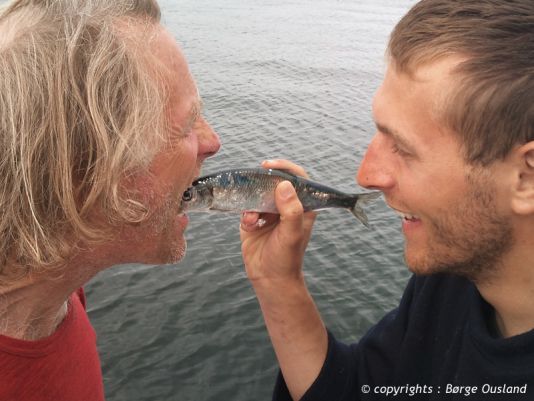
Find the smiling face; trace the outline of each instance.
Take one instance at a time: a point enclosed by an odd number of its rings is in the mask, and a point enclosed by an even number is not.
[[[100,248],[98,254],[104,259],[102,265],[138,262],[156,264],[177,262],[184,256],[186,247],[184,232],[188,223],[188,217],[179,210],[183,193],[199,175],[203,161],[217,152],[221,145],[217,135],[201,115],[201,104],[197,89],[185,59],[172,36],[161,27],[157,27],[152,49],[155,61],[163,70],[163,78],[169,98],[166,110],[169,129],[167,142],[151,162],[148,171],[127,179],[125,186],[138,194],[139,201],[148,208],[148,218],[137,224],[127,224],[117,228],[114,239]],[[149,132],[146,141],[150,141]]]
[[[439,107],[454,80],[449,73],[459,60],[445,59],[418,69],[413,77],[396,71],[394,66],[390,66],[385,78],[374,99],[373,110],[377,131],[367,151],[358,173],[358,182],[363,186],[383,191],[388,205],[401,214],[405,243],[405,258],[410,269],[417,273],[449,272],[463,275],[475,280],[490,274],[497,266],[500,258],[512,245],[511,229],[497,185],[499,173],[498,162],[487,168],[470,166],[465,162],[460,144],[456,136],[438,122]]]

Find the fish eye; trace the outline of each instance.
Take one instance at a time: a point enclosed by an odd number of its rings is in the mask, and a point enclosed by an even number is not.
[[[186,190],[183,194],[182,199],[184,201],[189,201],[191,200],[193,196],[192,197],[192,192],[190,190]]]

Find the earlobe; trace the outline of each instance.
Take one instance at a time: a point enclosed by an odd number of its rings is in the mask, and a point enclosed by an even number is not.
[[[527,215],[534,214],[534,141],[526,144],[518,149],[519,161],[517,172],[517,183],[513,199],[513,208],[516,213],[522,215]]]

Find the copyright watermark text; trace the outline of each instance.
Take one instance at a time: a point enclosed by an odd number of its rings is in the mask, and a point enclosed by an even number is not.
[[[489,395],[496,394],[515,394],[519,395],[523,394],[527,394],[528,388],[527,384],[519,386],[501,385],[494,385],[486,384],[478,386],[472,386],[448,384],[440,386],[419,385],[421,384],[411,385],[408,384],[400,386],[379,386],[361,385],[361,394],[368,394],[379,395],[389,397],[407,396],[411,397],[422,394],[438,394],[464,396],[467,397],[477,394],[485,394]]]

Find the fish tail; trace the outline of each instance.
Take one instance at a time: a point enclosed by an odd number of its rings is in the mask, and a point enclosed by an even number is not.
[[[376,199],[382,194],[378,191],[374,191],[369,193],[359,194],[357,199],[353,207],[349,209],[355,217],[366,227],[369,228],[368,219],[362,207],[362,206],[370,203]]]

